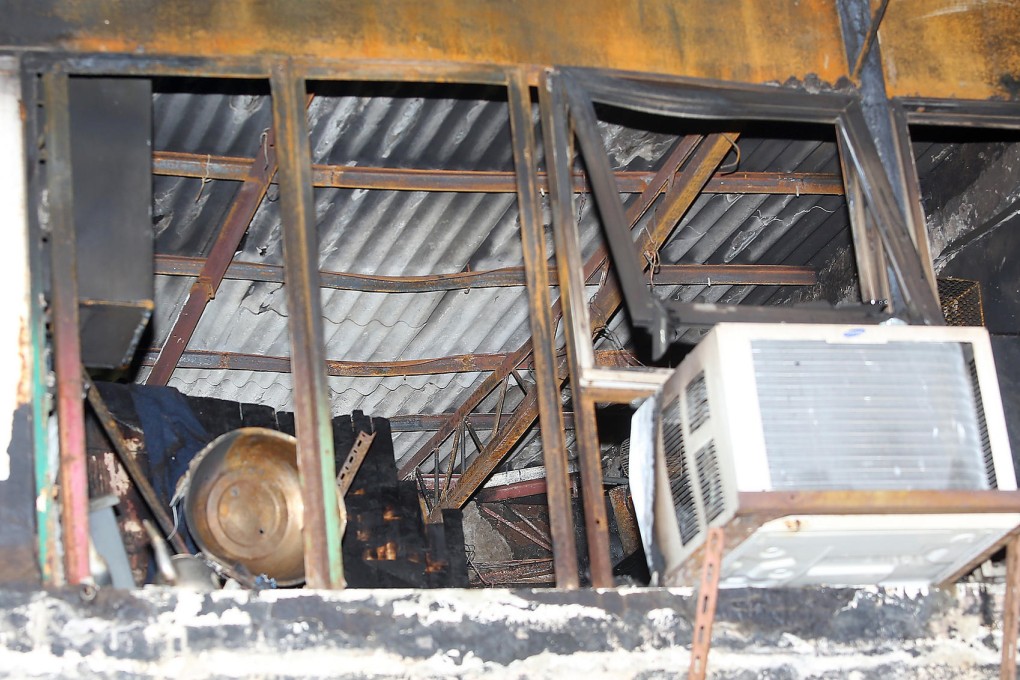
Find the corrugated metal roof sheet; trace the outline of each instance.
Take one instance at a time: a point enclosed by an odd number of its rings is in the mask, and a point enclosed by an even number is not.
[[[523,264],[514,194],[468,194],[317,188],[314,193],[321,251],[320,266],[323,270],[393,275],[417,275],[489,269]],[[501,90],[438,85],[352,84],[324,87],[309,108],[313,161],[344,165],[470,170],[513,170],[508,113]],[[515,350],[530,337],[524,288],[494,288],[421,294],[387,294],[324,290],[322,295],[327,358],[356,361],[381,361]],[[816,264],[847,226],[845,203],[840,196],[703,195],[696,201],[662,252],[662,262]],[[155,148],[199,154],[253,156],[271,119],[268,98],[256,89],[227,95],[164,90],[155,95]],[[207,309],[188,348],[284,356],[289,354],[284,293],[280,284],[226,280]],[[206,255],[240,183],[161,177],[154,178],[157,253],[194,256]],[[377,416],[453,411],[485,376],[476,373],[407,377],[329,379],[334,414],[359,409]],[[240,371],[177,369],[170,383],[185,393],[291,408],[290,375]],[[833,142],[802,138],[788,140],[745,137],[740,140],[740,171],[839,172]],[[679,137],[602,123],[601,131],[616,169],[655,169]],[[260,207],[235,258],[242,262],[283,264],[277,188],[273,186]],[[160,347],[189,291],[191,278],[158,275],[152,344]],[[658,289],[659,294],[688,299],[740,301],[753,287],[683,286]],[[602,240],[591,199],[580,197],[583,254],[590,254]],[[402,432],[394,437],[398,459],[413,453],[428,434]],[[611,327],[612,342],[627,341],[626,315],[618,315]],[[494,393],[480,410],[493,409]]]

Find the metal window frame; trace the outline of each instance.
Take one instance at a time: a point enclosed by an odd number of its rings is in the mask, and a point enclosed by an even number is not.
[[[681,327],[710,325],[720,321],[763,321],[876,323],[895,315],[911,323],[942,324],[941,311],[914,246],[908,221],[915,216],[902,214],[865,122],[861,102],[857,94],[814,93],[763,86],[741,85],[668,77],[638,79],[634,74],[612,74],[583,69],[549,69],[543,79],[542,94],[550,99],[550,123],[572,126],[586,167],[633,326],[645,328],[652,335],[653,355],[662,356],[669,344],[669,332]],[[882,259],[871,264],[874,271],[883,271],[888,264],[904,297],[903,310],[880,310],[876,304],[830,310],[775,306],[763,307],[661,302],[648,291],[623,215],[623,209],[607,156],[596,128],[595,102],[633,111],[674,118],[727,121],[740,120],[792,122],[833,125],[843,164],[852,224],[866,218],[866,224],[854,227],[854,241],[859,263],[868,263],[866,253]],[[569,206],[573,196],[560,176],[561,190],[554,200],[567,204],[554,207],[557,229],[565,230],[564,241],[576,241],[578,228]],[[573,156],[563,142],[549,151],[551,177],[560,172],[556,164],[569,166]],[[588,342],[579,351],[582,368],[594,368]],[[585,336],[574,313],[574,338]],[[583,283],[574,276],[570,286],[583,291]],[[874,233],[879,243],[868,243],[867,234]]]

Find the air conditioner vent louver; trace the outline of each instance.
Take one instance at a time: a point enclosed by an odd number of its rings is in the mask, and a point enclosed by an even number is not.
[[[682,543],[687,544],[698,537],[701,529],[694,497],[692,478],[687,464],[681,420],[679,398],[671,401],[662,411],[662,430],[663,446],[672,497],[676,509]]]
[[[947,343],[902,342],[883,344],[833,344],[817,340],[754,340],[751,345],[768,464],[774,489],[988,489],[986,462],[980,458],[982,430],[972,397],[971,377],[961,346]]]
[[[704,372],[701,372],[686,386],[686,396],[690,431],[694,432],[709,419],[710,414],[707,389]]]
[[[714,442],[709,442],[698,451],[695,457],[697,469],[707,521],[711,522],[721,515],[725,508],[725,501],[723,484],[720,472],[718,459]]]
[[[971,358],[968,362],[972,390],[977,412],[977,416],[984,462],[990,489],[998,488],[998,482],[993,461],[991,444],[984,412],[984,407],[981,396],[981,392],[978,379],[976,362]]]

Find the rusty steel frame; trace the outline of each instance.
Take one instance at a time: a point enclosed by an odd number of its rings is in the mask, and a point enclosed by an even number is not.
[[[89,508],[78,304],[76,241],[73,206],[68,74],[55,68],[43,76],[45,128],[46,188],[50,198],[49,213],[51,280],[50,300],[54,351],[53,364],[56,380],[56,409],[60,452],[58,478],[65,579],[71,586],[92,583],[89,559]]]
[[[447,170],[349,166],[313,164],[313,186],[317,188],[335,188],[402,191],[516,193],[516,178],[512,171]],[[842,195],[843,189],[842,180],[835,173],[763,172],[736,172],[714,175],[706,186],[705,193],[735,193],[791,195]],[[153,174],[209,180],[245,181],[255,160],[251,158],[207,155],[169,151],[154,151],[153,156]],[[615,171],[615,176],[621,193],[642,193],[653,179],[654,173],[643,171]],[[575,192],[590,192],[590,186],[584,173],[575,172],[571,178]],[[539,172],[536,180],[541,191],[548,191],[547,173]]]
[[[623,80],[579,69],[564,69],[555,77],[566,97],[603,220],[632,323],[650,331],[656,357],[667,349],[667,332],[690,325],[710,325],[715,322],[770,319],[775,312],[732,305],[700,305],[693,303],[662,303],[648,293],[625,229],[618,192],[613,190],[611,170],[595,128],[594,101],[641,112],[679,118],[780,121],[833,124],[840,147],[867,210],[872,217],[889,266],[894,275],[905,306],[899,313],[914,323],[943,324],[939,302],[930,287],[907,225],[908,218],[900,210],[864,119],[860,101],[852,95],[829,94],[785,93],[779,96],[765,88],[746,86],[723,86],[677,78],[659,78],[655,82]],[[866,308],[853,322],[879,322],[883,317]],[[797,310],[803,321],[811,321],[810,312]]]
[[[287,61],[273,65],[270,78],[273,118],[276,134],[288,317],[294,385],[293,393],[299,477],[304,505],[303,541],[306,583],[312,588],[341,588],[345,585],[341,548],[341,537],[328,386],[326,382],[320,290],[317,277],[319,252],[311,180],[311,157],[306,104],[307,94],[304,75]]]
[[[378,293],[421,293],[501,287],[525,287],[525,267],[507,267],[499,269],[414,276],[392,276],[325,271],[319,271],[321,288]],[[653,284],[657,286],[688,285],[764,285],[809,286],[817,284],[817,269],[805,266],[742,264],[678,264],[658,266]],[[283,283],[283,268],[278,265],[234,261],[229,264],[222,278],[234,280]],[[155,274],[171,276],[200,276],[207,260],[198,257],[158,254],[155,257]],[[555,267],[548,267],[548,277],[555,287],[558,275]]]

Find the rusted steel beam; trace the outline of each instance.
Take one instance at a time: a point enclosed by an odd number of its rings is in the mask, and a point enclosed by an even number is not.
[[[380,190],[444,192],[513,193],[517,190],[514,172],[498,171],[427,170],[420,169],[368,167],[316,164],[313,168],[313,187]],[[838,174],[826,173],[765,172],[734,172],[714,175],[706,186],[705,193],[824,195],[842,195],[844,186]],[[153,155],[153,173],[159,175],[244,182],[255,159],[240,157],[204,155],[184,152],[156,151]],[[616,171],[615,177],[621,193],[641,193],[651,184],[655,173],[643,171]],[[576,172],[571,175],[573,190],[579,193],[591,191],[586,175]],[[548,177],[546,173],[538,173],[537,182],[541,191],[548,191]]]
[[[754,0],[644,0],[640,3],[597,0],[581,3],[549,3],[544,0],[406,3],[349,3],[342,12],[314,11],[286,0],[262,0],[249,11],[223,10],[201,3],[160,0],[135,0],[127,5],[96,0],[40,0],[9,4],[0,33],[0,45],[75,52],[173,56],[183,67],[194,61],[244,60],[265,66],[267,54],[315,60],[351,60],[308,77],[341,76],[354,80],[365,78],[356,70],[359,60],[374,59],[390,63],[395,76],[410,71],[418,78],[430,63],[445,62],[477,70],[477,64],[566,64],[758,83],[816,76],[822,82],[834,83],[848,71],[841,49],[838,21],[831,0],[800,0],[777,11]],[[1004,68],[987,73],[1009,73]]]
[[[304,506],[303,540],[306,584],[313,588],[341,588],[345,585],[341,549],[341,539],[328,386],[326,382],[321,303],[317,272],[319,252],[311,180],[311,157],[306,106],[307,95],[305,81],[288,62],[273,63],[270,81],[278,157],[288,319],[294,383],[293,394],[299,475]]]
[[[398,469],[399,478],[409,478],[417,466],[452,433],[462,419],[470,414],[485,397],[504,381],[514,368],[531,354],[532,344],[530,340],[507,357],[506,361],[495,371],[485,378],[479,386],[456,411],[453,418],[432,437]],[[639,195],[628,210],[628,218],[632,226],[655,201],[663,187],[676,172],[700,141],[701,137],[693,136],[682,139],[662,164],[648,190]],[[511,446],[518,440],[513,437],[503,440],[493,435],[487,448],[493,452],[491,456],[480,455],[477,460],[481,461],[479,465],[486,466],[494,455],[498,461],[510,448],[501,449],[497,447]],[[604,246],[599,246],[586,263],[584,270],[585,279],[590,277],[608,262],[608,252]],[[537,415],[537,411],[529,414],[518,409],[527,424],[522,427],[520,423],[513,424],[513,430],[518,436],[526,431]],[[565,371],[567,365],[563,362],[560,370]],[[484,478],[477,481],[476,486],[484,482]],[[460,502],[466,502],[470,494]]]
[[[73,586],[92,582],[89,561],[89,508],[78,308],[76,242],[73,208],[68,78],[65,73],[54,71],[43,76],[45,108],[46,180],[49,205],[52,329],[54,348],[54,369],[56,377],[56,409],[59,427],[59,470],[58,474],[65,580]]]
[[[207,305],[214,297],[236,251],[266,193],[271,179],[276,172],[277,164],[274,132],[271,128],[266,134],[256,155],[247,165],[242,183],[213,245],[188,295],[146,380],[146,384],[166,386],[181,356],[189,343]]]
[[[402,277],[320,271],[321,288],[380,293],[413,293],[499,287],[520,287],[525,285],[524,267],[510,267],[494,270]],[[813,285],[817,282],[817,271],[811,267],[782,265],[696,264],[660,265],[653,280],[654,285]],[[224,274],[223,279],[283,283],[283,267],[275,265],[234,261],[228,266]],[[172,276],[200,276],[205,262],[204,258],[157,254],[155,260],[155,273]],[[552,286],[558,285],[556,267],[548,267],[548,276]]]
[[[571,503],[567,453],[561,408],[560,387],[556,364],[555,329],[549,292],[548,263],[539,191],[536,180],[537,149],[533,125],[530,88],[522,70],[511,74],[508,84],[508,97],[522,244],[527,285],[533,357],[536,386],[525,397],[535,396],[539,413],[543,455],[546,473],[549,520],[557,588],[579,588],[578,564]]]
[[[495,353],[491,354],[466,354],[443,357],[400,361],[356,362],[329,360],[325,362],[327,374],[332,377],[381,377],[434,375],[454,373],[497,371],[511,355]],[[206,370],[238,370],[258,372],[290,373],[292,369],[291,358],[221,351],[201,350],[188,350],[182,356],[177,367]],[[636,357],[627,350],[604,350],[597,353],[596,358],[601,364],[613,366],[635,365]],[[149,350],[141,359],[141,366],[150,366],[156,361],[157,350]],[[520,364],[520,368],[532,369],[534,365],[529,356]]]

